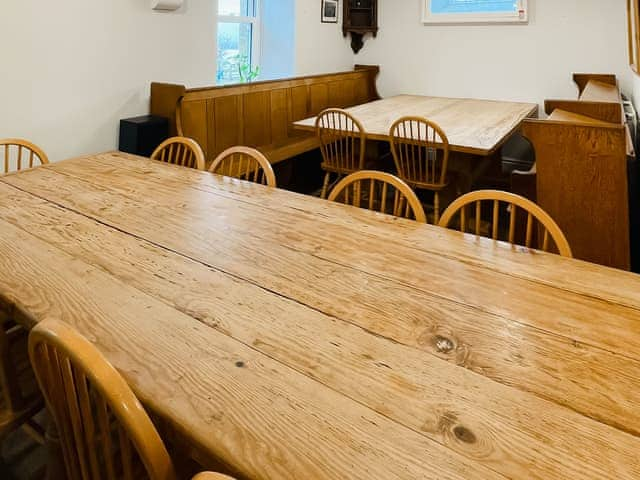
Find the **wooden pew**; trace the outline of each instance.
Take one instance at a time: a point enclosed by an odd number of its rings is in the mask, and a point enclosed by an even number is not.
[[[553,217],[568,238],[576,258],[626,270],[630,269],[629,210],[627,161],[628,155],[635,155],[628,129],[624,122],[624,112],[615,76],[603,75],[575,74],[574,79],[580,92],[578,100],[549,100],[545,102],[545,110],[550,117],[546,120],[526,120],[521,131],[533,144],[536,155],[536,165],[532,173],[535,178],[537,203]]]
[[[170,118],[170,133],[194,138],[204,149],[208,166],[218,154],[230,146],[239,145],[250,146],[261,150],[273,164],[318,148],[318,143],[314,134],[294,130],[291,126],[293,122],[317,114],[325,108],[334,107],[345,108],[379,99],[375,82],[380,69],[376,66],[356,66],[354,71],[224,86],[189,89],[182,85],[151,83],[151,113]]]

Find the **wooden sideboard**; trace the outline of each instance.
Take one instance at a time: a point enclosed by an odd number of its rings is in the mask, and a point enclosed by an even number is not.
[[[314,134],[294,130],[291,125],[295,121],[316,115],[325,108],[334,107],[345,108],[379,99],[375,82],[380,69],[376,66],[356,66],[354,71],[224,86],[188,89],[183,85],[151,83],[151,114],[170,118],[170,133],[194,138],[202,146],[209,164],[220,152],[231,146],[242,145],[254,147],[262,151],[273,164],[317,148],[318,144]]]
[[[549,117],[545,120],[526,120],[521,131],[533,144],[536,155],[535,177],[537,203],[553,217],[568,238],[576,258],[626,270],[630,270],[630,229],[627,162],[628,155],[635,155],[628,129],[625,124],[621,96],[614,75],[574,74],[574,80],[579,90],[579,100],[547,100],[544,107]]]

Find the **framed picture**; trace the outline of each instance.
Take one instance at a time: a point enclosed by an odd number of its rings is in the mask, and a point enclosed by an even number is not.
[[[638,73],[640,64],[640,0],[627,0],[628,32],[628,43],[629,63],[637,74]]]
[[[322,10],[321,15],[321,21],[324,23],[338,23],[338,14],[339,0],[321,0],[321,6]]]

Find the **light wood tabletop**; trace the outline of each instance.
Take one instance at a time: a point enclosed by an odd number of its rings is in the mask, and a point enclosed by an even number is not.
[[[51,317],[68,322],[95,343],[124,376],[146,407],[175,431],[204,464],[225,464],[240,477],[252,479],[635,479],[640,478],[640,281],[636,275],[280,190],[116,153],[65,161],[0,178],[0,302],[12,307],[18,320],[29,326]]]
[[[487,100],[405,95],[399,95],[345,109],[361,121],[368,139],[385,141],[389,140],[389,128],[401,116],[420,116],[437,123],[445,132],[449,140],[451,151],[486,156],[493,154],[507,140],[526,118],[537,116],[538,108],[537,104]],[[311,131],[315,129],[315,117],[293,123],[296,128]]]

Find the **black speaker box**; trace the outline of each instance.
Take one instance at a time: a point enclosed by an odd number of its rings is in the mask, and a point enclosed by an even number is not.
[[[119,150],[125,152],[139,155],[149,157],[157,146],[163,141],[168,138],[168,118],[150,115],[148,115],[120,120],[119,143]]]

